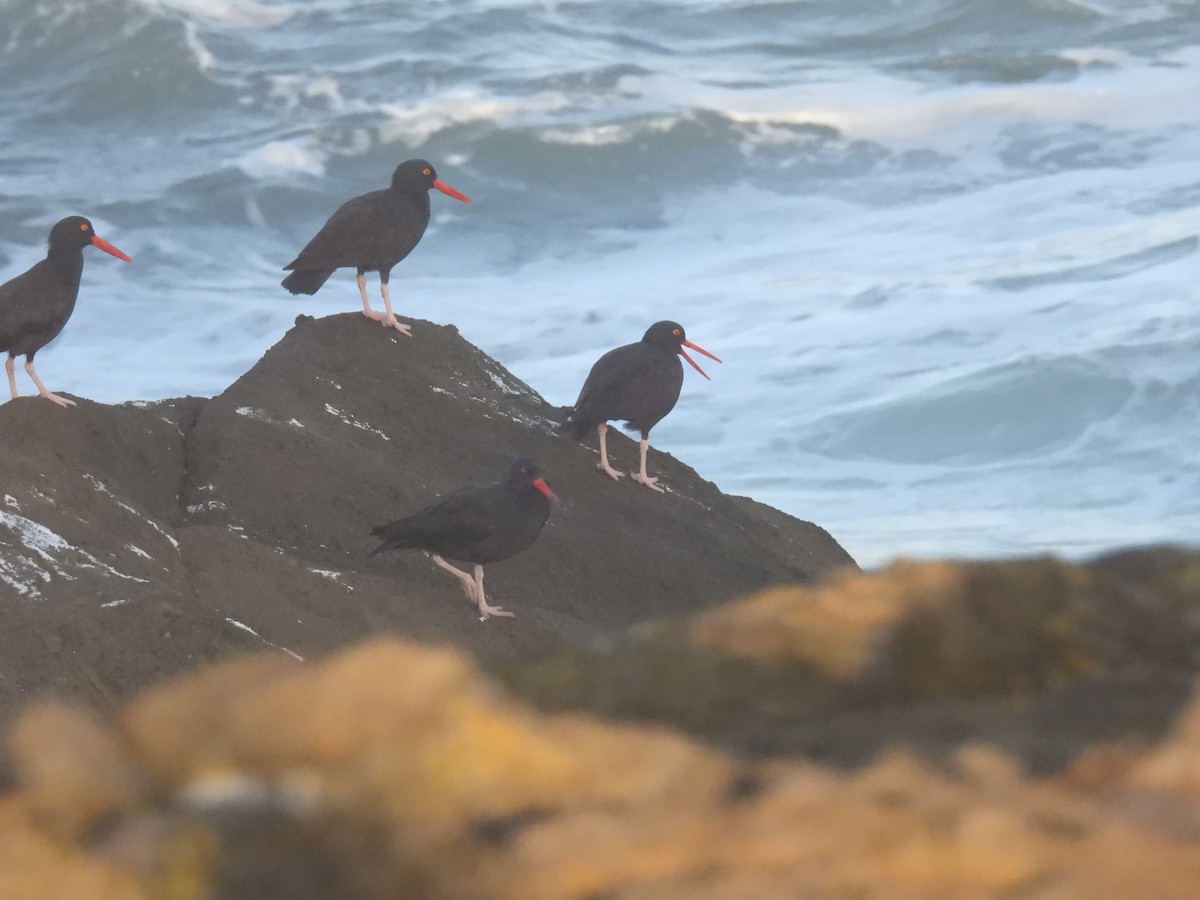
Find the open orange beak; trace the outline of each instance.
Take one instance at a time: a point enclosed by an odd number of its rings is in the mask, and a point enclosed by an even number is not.
[[[92,244],[107,253],[127,262],[132,262],[132,259],[127,255],[112,245],[97,236],[93,235],[91,239]]]
[[[465,195],[439,180],[435,179],[433,183],[433,187],[443,193],[449,196],[466,203],[472,203],[471,199]]]
[[[685,340],[681,344],[699,353],[720,363],[721,360],[713,354],[699,346],[689,341]],[[689,355],[681,347],[679,353],[684,359],[704,377],[709,380],[712,380]]]
[[[531,482],[532,486],[545,496],[559,508],[565,508],[565,506],[557,497],[542,478],[539,477]]]

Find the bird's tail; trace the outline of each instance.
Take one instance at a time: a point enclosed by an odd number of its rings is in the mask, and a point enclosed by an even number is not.
[[[290,273],[280,284],[292,294],[305,294],[310,295],[315,294],[333,273],[335,269],[299,269]]]
[[[581,416],[572,410],[569,417],[561,427],[561,433],[565,434],[576,440],[580,440],[590,432],[596,424]]]
[[[382,539],[382,543],[369,554],[368,558],[372,557],[381,552],[393,549],[405,549],[408,545],[409,530],[407,519],[402,519],[372,528],[371,534]]]

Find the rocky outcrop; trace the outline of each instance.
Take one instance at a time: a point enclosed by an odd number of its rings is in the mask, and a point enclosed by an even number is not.
[[[1200,874],[1200,552],[1165,548],[1117,553],[1081,566],[1050,559],[966,564],[905,562],[864,574],[823,530],[743,498],[728,497],[666,454],[650,458],[670,491],[665,497],[596,474],[594,452],[555,433],[562,414],[449,329],[422,323],[411,341],[350,315],[302,322],[220,398],[60,409],[35,399],[0,405],[0,712],[10,717],[0,775],[0,898],[139,900],[166,898],[622,898],[864,897],[892,900],[975,897],[1112,900],[1194,897]],[[480,622],[453,582],[418,553],[369,558],[371,527],[463,482],[496,474],[513,454],[534,454],[567,505],[527,553],[489,568],[489,586],[518,619]],[[635,446],[618,436],[612,449],[627,461]]]
[[[568,642],[592,640],[642,621],[719,604],[770,584],[811,582],[852,559],[821,529],[744,498],[727,496],[669,455],[653,452],[650,460],[671,492],[663,497],[627,483],[615,484],[594,471],[595,451],[554,433],[562,414],[450,328],[416,321],[416,338],[393,336],[357,314],[318,320],[305,317],[244,376],[218,397],[106,406],[86,401],[67,411],[30,397],[0,406],[0,719],[33,697],[52,695],[112,710],[138,689],[206,662],[264,647],[308,660],[383,631],[463,647],[487,663],[544,655]],[[565,502],[529,552],[488,568],[488,584],[497,601],[518,614],[515,621],[478,621],[456,584],[420,553],[366,556],[375,545],[369,529],[462,484],[499,477],[512,455],[536,455],[553,489]],[[623,461],[636,460],[635,444],[618,435],[610,446]]]
[[[0,798],[0,896],[51,898],[487,898],[630,898],[859,897],[893,900],[977,897],[1114,900],[1192,897],[1200,875],[1200,703],[1195,692],[1200,553],[1153,551],[1115,556],[1081,568],[1046,560],[994,564],[905,564],[871,575],[845,574],[813,589],[775,591],[618,633],[610,644],[504,666],[506,689],[460,651],[380,638],[307,665],[275,652],[220,663],[148,691],[113,715],[99,717],[54,703],[26,712],[11,731],[14,786]],[[1003,739],[1022,718],[1038,746]],[[1031,776],[1046,746],[1060,748],[1057,763]],[[862,745],[857,755],[829,751]]]

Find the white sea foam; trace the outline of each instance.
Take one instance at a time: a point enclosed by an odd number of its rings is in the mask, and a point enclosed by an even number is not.
[[[473,89],[460,89],[412,104],[390,103],[381,104],[378,111],[388,118],[380,128],[380,138],[385,143],[403,143],[418,147],[436,133],[452,126],[475,122],[502,123],[545,121],[547,116],[566,107],[569,102],[565,96],[557,93],[547,93],[522,97],[503,97],[492,95]]]
[[[165,10],[180,13],[200,21],[240,28],[271,28],[287,22],[296,12],[290,5],[282,3],[256,3],[249,0],[136,0],[145,7],[154,10]]]
[[[261,178],[289,173],[299,173],[308,175],[319,176],[324,174],[326,158],[324,154],[299,142],[272,141],[257,148],[239,159],[236,165],[252,178]]]
[[[190,21],[185,24],[185,40],[196,61],[198,67],[201,72],[208,72],[216,67],[216,58],[199,36],[195,23]]]

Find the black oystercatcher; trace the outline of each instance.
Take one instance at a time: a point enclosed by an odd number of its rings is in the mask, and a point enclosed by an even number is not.
[[[625,475],[609,466],[606,449],[607,420],[624,420],[627,427],[640,432],[640,470],[633,480],[661,493],[663,489],[647,473],[648,434],[652,428],[675,407],[683,382],[683,369],[678,357],[682,357],[707,379],[707,375],[682,348],[688,347],[718,362],[720,358],[687,340],[683,327],[673,321],[660,321],[650,327],[639,342],[622,346],[605,353],[592,367],[570,416],[570,434],[580,440],[594,427],[598,429],[601,460],[597,467],[615,480]]]
[[[550,502],[563,506],[542,478],[537,463],[528,456],[513,461],[507,479],[492,484],[467,486],[441,497],[414,514],[371,530],[384,541],[371,555],[393,549],[420,549],[431,553],[434,562],[460,579],[469,599],[476,604],[482,617],[494,616],[513,617],[513,613],[487,604],[483,583],[483,564],[507,559],[525,549],[535,541],[548,517]],[[476,564],[473,576],[447,563],[444,556]]]
[[[49,233],[47,257],[27,271],[0,286],[0,351],[7,351],[6,369],[12,398],[18,397],[14,368],[16,355],[26,356],[25,368],[42,396],[61,406],[74,406],[75,402],[49,391],[36,373],[33,360],[36,352],[60,334],[75,308],[84,261],[82,248],[93,245],[122,260],[132,262],[131,258],[96,235],[90,220],[80,216],[70,216],[56,223]]]
[[[395,170],[390,187],[355,197],[342,204],[293,261],[283,268],[294,271],[281,282],[293,294],[315,294],[336,268],[352,266],[357,268],[357,282],[366,316],[411,337],[411,327],[397,320],[390,305],[389,282],[391,269],[408,255],[422,238],[430,218],[429,190],[433,188],[465,203],[472,202],[469,198],[439,180],[433,166],[425,160],[413,159],[400,164]],[[367,296],[365,274],[369,271],[379,271],[381,281],[381,291],[386,313],[372,310]]]

